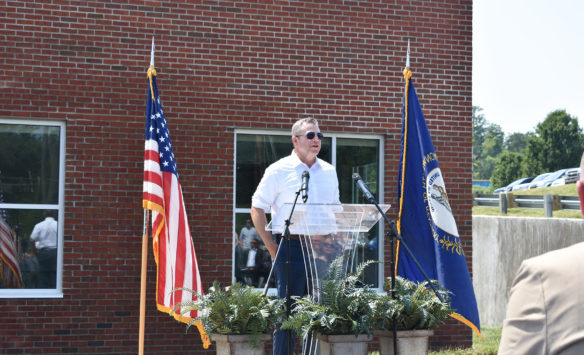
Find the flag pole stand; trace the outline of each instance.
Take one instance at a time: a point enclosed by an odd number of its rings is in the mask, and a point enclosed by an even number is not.
[[[145,322],[145,306],[146,300],[147,268],[148,239],[148,222],[149,212],[146,208],[144,211],[143,238],[142,239],[142,251],[141,274],[141,281],[140,304],[139,327],[139,355],[144,355],[144,344]]]

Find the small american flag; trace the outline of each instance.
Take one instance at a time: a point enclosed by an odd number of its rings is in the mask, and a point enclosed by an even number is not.
[[[4,218],[0,217],[0,277],[2,280],[2,288],[23,288],[22,279],[17,254],[14,235],[9,225],[4,220]]]
[[[150,85],[148,91],[145,138],[143,201],[143,207],[152,211],[152,219],[153,251],[157,266],[157,280],[156,301],[158,310],[170,313],[174,306],[179,303],[196,299],[192,293],[179,290],[172,292],[178,288],[186,288],[204,294],[198,268],[197,260],[190,232],[175,160],[168,128],[156,84],[156,71],[151,67],[148,72]],[[182,316],[179,308],[173,316],[181,322],[188,323],[197,316],[197,312],[193,311]],[[206,348],[208,345],[208,338],[201,325],[199,321],[196,323]]]

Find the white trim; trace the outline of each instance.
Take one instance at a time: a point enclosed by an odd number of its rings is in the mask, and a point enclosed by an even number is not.
[[[29,204],[9,203],[0,203],[0,209],[32,209],[36,210],[41,209],[43,210],[48,209],[59,209],[59,204]]]
[[[63,275],[64,233],[65,217],[64,208],[65,170],[66,144],[66,121],[44,120],[14,119],[0,118],[0,124],[31,126],[38,126],[59,127],[59,167],[58,204],[33,204],[11,203],[4,203],[0,204],[0,208],[7,209],[36,210],[56,209],[58,213],[58,243],[57,247],[58,251],[56,275],[56,289],[0,289],[0,298],[63,298],[64,296],[62,291]]]
[[[58,126],[65,127],[65,120],[53,120],[31,119],[19,119],[1,118],[0,116],[0,123],[5,124],[25,125],[29,125],[38,126],[38,125],[45,126]]]
[[[62,298],[65,296],[62,292],[59,284],[57,284],[57,289],[0,289],[0,299],[15,298]]]

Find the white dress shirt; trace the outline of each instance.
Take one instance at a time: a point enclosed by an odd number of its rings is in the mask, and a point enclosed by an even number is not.
[[[259,235],[254,227],[247,228],[245,225],[241,230],[239,237],[239,238],[242,242],[242,245],[243,249],[248,250],[251,248],[251,241],[254,239],[259,240],[257,241],[261,240]]]
[[[335,167],[328,163],[316,157],[316,161],[310,168],[300,160],[294,151],[290,155],[283,158],[274,163],[267,168],[252,198],[252,206],[256,208],[261,208],[267,213],[271,213],[271,217],[273,225],[281,225],[288,216],[284,216],[279,213],[285,203],[293,203],[296,197],[296,193],[300,187],[302,182],[302,173],[307,170],[310,175],[308,187],[308,196],[307,203],[332,204],[340,204],[338,179]],[[297,203],[302,203],[301,197]]]
[[[246,265],[246,267],[251,268],[255,267],[255,261],[257,250],[255,249],[250,249],[248,253],[248,257]]]
[[[54,218],[50,217],[46,217],[45,220],[36,224],[30,236],[31,239],[35,241],[35,247],[40,250],[45,248],[52,249],[57,248],[57,229],[58,223]]]

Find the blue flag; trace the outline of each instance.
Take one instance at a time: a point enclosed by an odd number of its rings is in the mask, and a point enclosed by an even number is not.
[[[413,85],[410,80],[411,72],[407,67],[404,73],[406,84],[402,122],[402,145],[398,181],[399,206],[397,228],[403,239],[430,279],[436,280],[447,290],[451,292],[451,306],[456,312],[451,316],[469,326],[480,336],[480,324],[474,291],[457,228],[451,209],[437,156]],[[404,278],[415,281],[423,281],[425,278],[408,253],[400,248],[398,242],[396,273]]]

